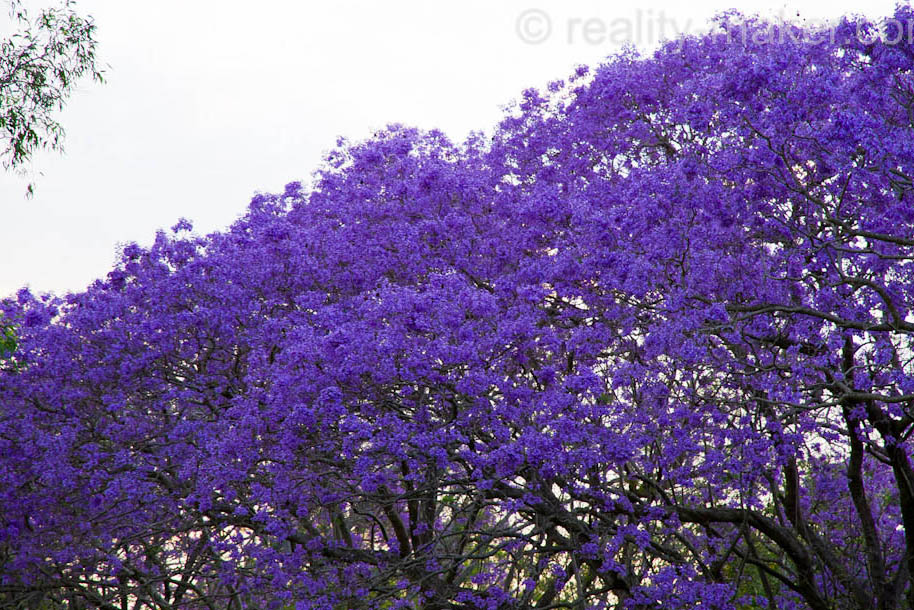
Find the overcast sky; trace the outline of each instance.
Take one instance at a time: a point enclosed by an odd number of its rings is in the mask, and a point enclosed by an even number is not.
[[[577,64],[595,65],[626,42],[648,50],[663,35],[700,31],[716,12],[733,7],[736,1],[623,2],[566,0],[491,0],[431,1],[326,0],[321,2],[162,0],[142,3],[122,0],[82,0],[77,7],[96,20],[99,57],[106,66],[106,85],[84,82],[59,117],[67,132],[64,155],[45,153],[34,157],[36,196],[24,199],[27,180],[0,172],[0,225],[4,254],[0,259],[0,298],[27,284],[33,291],[76,292],[108,272],[120,243],[150,243],[156,230],[187,216],[200,234],[222,229],[243,213],[252,193],[279,190],[288,182],[307,179],[339,135],[361,140],[391,122],[441,129],[458,142],[471,130],[491,130],[507,104],[525,88],[567,76]],[[891,14],[895,0],[799,1],[773,7],[770,2],[738,0],[741,11],[819,21],[854,12],[877,17]]]

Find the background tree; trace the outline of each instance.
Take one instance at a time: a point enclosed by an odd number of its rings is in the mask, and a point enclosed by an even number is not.
[[[73,0],[65,0],[58,6],[44,9],[32,18],[20,0],[14,0],[10,7],[10,17],[22,28],[0,43],[0,138],[5,142],[0,157],[5,169],[21,169],[29,160],[36,149],[43,148],[61,151],[64,130],[56,117],[81,77],[88,75],[93,80],[102,81],[102,73],[96,62],[95,26],[91,19],[78,15]],[[30,183],[28,193],[34,187]]]

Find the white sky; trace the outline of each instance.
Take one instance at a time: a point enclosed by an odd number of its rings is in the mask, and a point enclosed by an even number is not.
[[[127,0],[81,0],[79,10],[96,18],[100,60],[108,66],[105,85],[84,82],[59,117],[67,132],[65,154],[41,153],[34,160],[36,195],[30,200],[23,198],[27,180],[0,172],[0,298],[27,284],[36,292],[79,290],[111,269],[119,243],[150,243],[157,229],[173,225],[180,216],[189,218],[201,234],[225,228],[243,212],[254,191],[278,191],[289,181],[307,179],[339,135],[361,140],[390,122],[441,129],[458,142],[471,130],[491,130],[502,114],[501,108],[526,88],[567,76],[577,64],[594,65],[619,48],[621,38],[645,50],[656,44],[662,18],[667,31],[700,31],[714,13],[734,6],[737,0],[619,2],[571,0],[507,0],[415,1],[325,0],[321,2],[162,0],[141,3]],[[771,8],[771,2],[738,0],[741,11],[818,20],[861,12],[874,17],[891,15],[896,0],[797,1]],[[0,31],[8,30],[6,11],[0,13]],[[523,40],[522,36],[543,39],[535,45]]]

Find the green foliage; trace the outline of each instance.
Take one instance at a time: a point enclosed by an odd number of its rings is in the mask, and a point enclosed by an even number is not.
[[[17,349],[17,337],[13,326],[5,324],[0,320],[0,359],[4,358],[12,354]]]
[[[37,149],[62,150],[64,130],[56,118],[80,78],[88,75],[92,80],[103,81],[102,72],[97,65],[96,54],[95,25],[91,19],[77,14],[72,0],[65,0],[58,6],[42,10],[33,18],[18,0],[14,0],[10,7],[10,16],[21,28],[7,39],[0,41],[0,138],[3,142],[0,152],[0,161],[6,170],[22,170]],[[33,188],[30,183],[28,190],[30,195]]]

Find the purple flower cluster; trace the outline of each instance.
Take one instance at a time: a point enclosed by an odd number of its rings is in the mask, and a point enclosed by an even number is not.
[[[129,244],[107,279],[66,297],[38,297],[25,290],[1,303],[3,320],[16,326],[17,348],[0,359],[0,607],[190,610],[361,608],[828,609],[914,608],[914,236],[914,45],[860,42],[855,23],[845,22],[827,42],[710,35],[678,40],[645,59],[629,53],[522,97],[488,138],[453,145],[440,133],[392,126],[364,143],[343,143],[329,155],[310,190],[291,183],[282,194],[255,196],[246,215],[227,231],[199,238],[185,219],[146,248]],[[728,15],[719,29],[764,30],[767,24]],[[914,13],[900,8],[894,18],[909,23]]]

